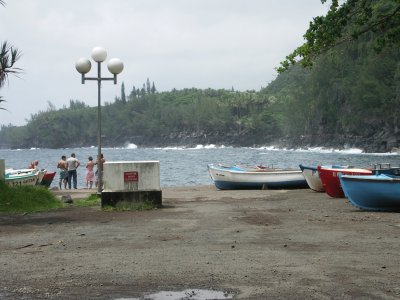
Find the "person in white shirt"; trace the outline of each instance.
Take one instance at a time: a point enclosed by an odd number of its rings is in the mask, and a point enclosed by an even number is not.
[[[75,153],[73,153],[70,155],[72,156],[67,159],[68,171],[68,188],[71,189],[71,182],[73,179],[73,185],[74,189],[77,189],[77,173],[76,169],[79,167],[80,163],[78,159],[76,158]]]

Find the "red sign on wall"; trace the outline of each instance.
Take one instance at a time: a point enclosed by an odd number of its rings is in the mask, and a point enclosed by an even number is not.
[[[129,172],[124,172],[124,182],[137,182],[139,177],[138,172],[136,171],[131,171]]]

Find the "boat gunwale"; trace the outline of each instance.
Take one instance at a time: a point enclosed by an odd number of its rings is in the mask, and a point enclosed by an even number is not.
[[[213,169],[212,170],[225,172],[239,174],[301,174],[302,172],[301,170],[293,169],[275,169],[271,170],[261,169],[256,171],[240,170],[233,170],[228,167],[223,167],[209,166],[209,169]]]
[[[361,177],[358,175],[341,175],[340,173],[339,178],[340,178],[344,180],[356,181],[361,182],[379,182],[396,183],[400,182],[400,176],[399,178],[395,178],[387,176],[384,177],[384,178],[373,175],[372,174],[370,178]]]
[[[314,172],[318,171],[318,168],[317,167],[313,167],[307,166],[300,164],[299,166],[302,171],[305,170],[316,171]]]
[[[320,172],[323,171],[327,172],[350,173],[365,173],[365,175],[372,174],[372,171],[368,169],[358,168],[344,168],[342,169],[338,168],[334,168],[318,167],[318,171]],[[349,174],[344,174],[347,175]]]

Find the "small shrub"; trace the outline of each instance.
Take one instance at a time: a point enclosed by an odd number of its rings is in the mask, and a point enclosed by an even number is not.
[[[91,195],[84,199],[78,199],[74,200],[74,206],[79,207],[84,207],[99,206],[101,201],[100,197],[98,195],[94,194]]]
[[[63,205],[47,188],[40,186],[26,186],[10,187],[6,185],[3,181],[0,181],[0,212],[7,213],[26,213],[42,211],[47,211],[49,210],[63,207]]]

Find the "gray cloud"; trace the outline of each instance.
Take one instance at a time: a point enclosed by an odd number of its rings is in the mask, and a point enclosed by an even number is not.
[[[117,57],[124,61],[125,69],[119,77],[119,84],[115,86],[109,82],[103,83],[102,92],[104,101],[112,101],[120,92],[120,83],[124,82],[128,94],[133,85],[140,87],[148,76],[161,91],[188,87],[207,88],[234,88],[240,90],[257,89],[268,84],[276,75],[274,69],[284,57],[303,41],[302,37],[312,18],[325,12],[327,8],[317,0],[164,0],[112,0],[61,1],[43,0],[9,0],[5,8],[0,7],[0,41],[8,40],[22,51],[23,55],[17,65],[25,71],[19,78],[11,77],[9,83],[0,92],[8,101],[5,105],[9,112],[0,111],[0,123],[22,125],[30,115],[47,108],[47,100],[59,107],[69,104],[69,99],[79,99],[94,107],[96,103],[97,96],[95,83],[80,84],[80,77],[74,67],[75,60],[83,56],[90,58],[91,49],[95,46],[104,46],[108,52],[108,58]]]

